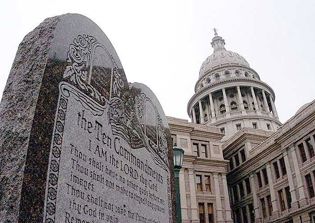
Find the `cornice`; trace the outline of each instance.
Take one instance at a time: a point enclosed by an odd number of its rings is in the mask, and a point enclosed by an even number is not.
[[[231,137],[226,141],[224,142],[222,146],[223,150],[229,147],[234,147],[247,139],[255,139],[259,138],[260,139],[267,139],[271,135],[274,133],[272,132],[259,129],[246,128],[242,128],[241,130],[237,132]]]
[[[243,133],[241,136],[234,141],[232,142],[228,145],[224,145],[223,148],[223,153],[224,157],[227,157],[233,153],[234,153],[234,150],[236,150],[245,145],[246,142],[255,143],[261,144],[263,142],[267,139],[268,139],[268,136],[264,135],[260,135],[252,133]]]
[[[296,114],[281,126],[278,130],[278,134],[275,140],[279,143],[282,143],[296,135],[298,132],[304,130],[308,125],[313,126],[315,126],[315,100],[313,100],[309,105],[297,114]]]
[[[178,119],[171,117],[167,117],[169,126],[172,133],[173,132],[178,132],[189,133],[193,138],[193,136],[198,137],[205,137],[207,138],[221,140],[224,136],[224,134],[220,133],[219,129],[217,127],[213,126],[209,126],[201,124],[191,123],[186,120],[182,119]]]

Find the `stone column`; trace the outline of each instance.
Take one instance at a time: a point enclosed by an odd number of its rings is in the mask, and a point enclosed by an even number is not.
[[[222,206],[220,190],[219,182],[219,178],[217,173],[215,173],[213,174],[214,182],[215,191],[216,201],[216,210],[217,222],[223,222]]]
[[[298,159],[297,159],[295,147],[292,145],[289,150],[289,151],[291,154],[293,165],[294,170],[296,178],[297,186],[297,188],[296,189],[299,194],[299,201],[298,201],[300,205],[301,206],[305,205],[307,202],[305,195],[303,184],[303,180],[301,175],[298,163]]]
[[[283,154],[284,158],[288,180],[290,191],[292,202],[292,209],[297,209],[298,207],[297,201],[295,188],[293,180],[292,173],[288,157],[287,151],[286,150]]]
[[[226,94],[225,89],[224,87],[222,90],[224,101],[225,106],[226,110],[226,116],[230,116],[230,110],[229,105]]]
[[[277,118],[278,118],[278,116],[274,102],[272,97],[270,97],[270,100],[272,108],[273,115]]]
[[[189,169],[189,185],[190,189],[191,209],[191,218],[192,222],[194,222],[198,223],[199,221],[198,210],[197,203],[195,182],[195,178],[194,171],[191,169]]]
[[[203,112],[201,100],[198,101],[199,106],[200,120],[200,124],[203,124],[204,122],[204,113]]]
[[[267,100],[266,95],[264,90],[262,90],[263,99],[264,101],[264,105],[266,112],[268,112],[269,115],[269,108]]]
[[[240,109],[241,109],[242,114],[246,114],[244,106],[242,97],[240,89],[240,86],[237,86],[238,97]]]
[[[273,180],[271,172],[271,167],[269,161],[266,165],[267,174],[268,178],[268,182],[270,193],[272,205],[273,211],[272,215],[274,216],[272,217],[277,217],[278,215],[278,211],[276,195],[273,185]]]
[[[257,112],[260,112],[259,105],[258,107],[257,99],[255,94],[254,89],[255,88],[251,87],[251,92],[254,103],[255,108]]]
[[[250,182],[251,188],[253,199],[253,203],[255,215],[255,222],[257,223],[261,223],[262,220],[260,214],[259,206],[259,202],[257,194],[256,188],[259,188],[256,186],[254,174],[251,174],[250,177]]]
[[[180,194],[181,194],[180,198],[181,202],[181,207],[182,219],[184,222],[190,220],[188,219],[187,206],[186,194],[185,183],[184,172],[185,168],[182,168],[180,171],[179,176]]]
[[[213,120],[215,117],[214,103],[213,102],[212,93],[209,93],[210,108],[211,110],[211,119]]]
[[[230,202],[229,198],[228,189],[227,183],[226,174],[222,174],[222,180],[223,188],[224,198],[225,210],[225,214],[226,218],[225,221],[228,222],[232,222],[231,210],[230,206]]]
[[[208,121],[212,120],[211,119],[209,110],[210,108],[210,104],[207,104],[206,108],[207,120]]]
[[[309,152],[307,150],[308,147],[305,140],[304,139],[302,143],[303,143],[304,150],[305,148],[305,153],[308,161],[309,159],[310,161],[310,157],[311,159]],[[312,137],[311,136],[311,138],[312,138]]]
[[[192,110],[192,119],[193,123],[196,123],[196,118],[195,109],[193,105]]]

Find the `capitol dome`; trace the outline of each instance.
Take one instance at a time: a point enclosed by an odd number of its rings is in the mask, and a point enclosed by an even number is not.
[[[202,65],[199,73],[199,77],[201,77],[206,74],[217,68],[219,68],[225,66],[230,66],[232,65],[250,67],[249,63],[241,56],[237,53],[230,51],[226,50],[224,46],[225,42],[223,38],[219,36],[215,32],[215,36],[212,40],[211,44],[214,50],[213,54],[212,54],[204,61]]]
[[[211,44],[213,48],[213,52],[203,63],[200,70],[199,77],[195,85],[195,93],[188,102],[187,111],[193,123],[204,124],[210,126],[215,126],[219,128],[221,132],[225,134],[224,141],[243,128],[248,128],[261,129],[267,131],[276,131],[279,126],[281,126],[275,105],[275,96],[274,92],[270,86],[261,80],[259,75],[249,64],[243,57],[236,53],[225,49],[225,42],[223,38],[217,34],[216,29]]]

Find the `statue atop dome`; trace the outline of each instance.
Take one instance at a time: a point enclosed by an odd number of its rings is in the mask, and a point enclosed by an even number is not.
[[[216,28],[212,29],[214,30],[214,35],[217,36],[218,36],[217,29]]]

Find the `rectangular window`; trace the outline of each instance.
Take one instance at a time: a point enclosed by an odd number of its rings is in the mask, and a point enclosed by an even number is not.
[[[211,180],[210,176],[206,175],[205,178],[205,189],[207,192],[211,192]]]
[[[283,157],[279,159],[281,170],[283,176],[286,175],[287,171],[286,173],[286,168],[284,158]]]
[[[197,191],[202,191],[202,176],[200,175],[196,175],[196,183]]]
[[[307,159],[303,143],[302,143],[298,145],[298,147],[300,154],[301,159],[303,163],[307,160]]]
[[[265,202],[264,198],[261,198],[260,200],[262,211],[263,217],[266,218],[267,217],[266,210]]]
[[[245,181],[246,189],[246,193],[249,194],[251,193],[251,187],[249,178],[246,178]]]
[[[248,223],[248,218],[246,208],[246,206],[244,206],[240,209],[242,210],[243,219],[243,223]]]
[[[309,138],[307,139],[306,139],[305,143],[306,141],[306,143],[310,158],[314,157],[315,156],[314,149],[313,144],[312,146],[311,139]]]
[[[213,204],[212,203],[208,203],[208,222],[210,223],[214,223],[214,214],[213,211],[214,213],[213,208]]]
[[[267,200],[268,212],[269,216],[272,216],[272,212],[273,210],[272,206],[271,197],[269,194],[266,198]]]
[[[201,144],[201,153],[202,157],[206,157],[207,159],[208,155],[207,150],[207,145],[203,144]]]
[[[255,122],[253,122],[252,125],[254,129],[257,129],[257,123]]]
[[[259,187],[262,187],[262,181],[260,172],[258,172],[256,173]]]
[[[281,211],[284,211],[286,209],[285,204],[284,196],[283,191],[282,189],[278,191],[279,200]]]
[[[241,130],[241,124],[236,124],[236,128],[237,130]]]
[[[278,162],[277,161],[273,163],[274,170],[276,178],[277,180],[280,176],[279,167],[278,166]]]
[[[285,186],[285,191],[287,203],[288,208],[291,208],[291,204],[292,200],[290,190],[288,185],[286,188]]]
[[[233,186],[233,190],[232,188],[234,197],[235,202],[238,202],[239,200],[237,189],[237,186],[235,186],[237,185]]]
[[[268,177],[267,172],[265,167],[264,169],[262,169],[263,176],[265,184],[266,186],[269,182],[268,181]]]
[[[241,152],[240,153],[242,162],[245,162],[246,160],[245,150],[243,149],[239,151]]]
[[[199,217],[200,223],[204,223],[206,222],[205,219],[205,208],[204,203],[198,203],[198,208],[199,206],[198,210],[199,208]]]
[[[194,155],[197,155],[195,156],[200,157],[199,144],[197,143],[193,143],[193,151]]]
[[[254,205],[250,203],[248,206],[249,207],[250,219],[251,223],[255,222],[255,212],[253,206]]]
[[[230,158],[230,164],[229,162],[230,166],[230,170],[234,169],[234,167],[233,158]]]
[[[237,153],[234,157],[235,158],[235,162],[236,166],[239,166],[240,164],[239,157]]]
[[[313,183],[311,177],[311,176],[312,175],[308,174],[305,176],[306,184],[309,196],[311,198],[315,196],[314,192]]]
[[[239,183],[240,197],[243,198],[245,196],[244,189],[242,181],[241,183]]]

